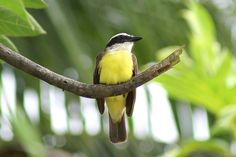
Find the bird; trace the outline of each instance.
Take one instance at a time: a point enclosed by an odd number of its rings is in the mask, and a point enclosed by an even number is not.
[[[134,43],[142,39],[142,37],[132,35],[125,33],[118,33],[110,38],[104,50],[97,55],[96,60],[96,64],[93,76],[93,84],[100,84],[111,85],[118,84],[129,81],[133,77],[138,74],[138,65],[136,57],[132,52],[132,50]],[[133,112],[136,96],[136,89],[130,90],[130,92],[120,95],[96,99],[97,104],[99,112],[103,115],[105,108],[105,103],[107,107],[109,115],[109,137],[111,142],[115,144],[118,143],[126,142],[127,138],[127,134],[125,122],[125,111],[127,116],[131,117]]]

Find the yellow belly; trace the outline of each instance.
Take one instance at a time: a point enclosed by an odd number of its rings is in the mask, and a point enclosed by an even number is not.
[[[126,51],[117,51],[119,52],[111,53],[107,53],[107,54],[103,56],[102,60],[101,60],[99,65],[100,69],[100,83],[111,84],[116,84],[127,81],[132,77],[133,64],[132,59],[132,54]]]
[[[109,84],[117,84],[123,82],[125,82],[131,79],[133,72],[133,68],[132,55],[130,52],[124,51],[120,51],[118,52],[113,53],[109,53],[105,54],[99,64],[100,76],[100,83]],[[123,114],[125,110],[125,102],[126,98],[122,95],[118,95],[120,96],[109,97],[105,99],[108,107],[108,110],[113,121],[114,122],[118,122]]]

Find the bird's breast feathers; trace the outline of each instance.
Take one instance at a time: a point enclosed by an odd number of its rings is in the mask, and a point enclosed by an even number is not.
[[[100,77],[100,83],[111,84],[115,84],[128,81],[132,76],[133,70],[133,66],[132,55],[130,52],[126,51],[117,51],[113,52],[110,52],[105,54],[101,60],[99,65]]]

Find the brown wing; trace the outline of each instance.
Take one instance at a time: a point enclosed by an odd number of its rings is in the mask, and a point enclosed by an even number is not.
[[[126,110],[127,116],[131,117],[132,115],[135,102],[136,96],[136,89],[135,89],[131,91],[130,91],[127,96],[126,101]],[[136,57],[133,53],[132,55],[133,65],[133,76],[137,75],[138,71],[138,66]]]
[[[93,76],[93,83],[95,84],[99,84],[100,75],[99,68],[99,63],[104,54],[105,53],[99,53],[97,57],[96,58],[96,65]],[[103,114],[104,110],[104,98],[98,98],[100,99],[96,99],[98,107],[100,113]]]

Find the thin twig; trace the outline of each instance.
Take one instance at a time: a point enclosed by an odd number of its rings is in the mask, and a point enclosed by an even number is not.
[[[137,87],[149,81],[168,70],[175,65],[180,61],[179,57],[182,52],[183,48],[182,47],[176,50],[166,58],[162,60],[162,61],[158,63],[153,65],[133,78],[127,82],[121,84],[115,85],[100,85],[86,84],[69,78],[56,73],[44,67],[13,51],[0,44],[0,58],[6,62],[14,67],[34,76],[50,84],[58,87],[62,89],[73,93],[77,95],[86,97],[91,98],[99,98],[118,95],[128,92]]]

